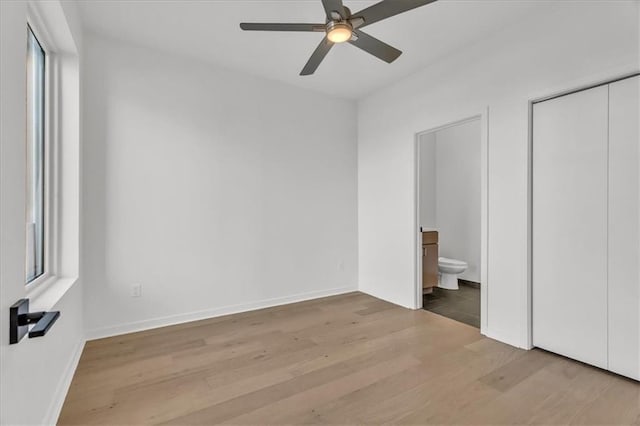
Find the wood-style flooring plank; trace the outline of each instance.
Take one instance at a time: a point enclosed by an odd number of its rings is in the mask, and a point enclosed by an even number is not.
[[[634,381],[540,350],[523,351],[481,336],[475,328],[423,310],[408,310],[358,292],[177,325],[87,342],[58,422],[63,425],[211,424],[332,424],[336,425],[353,424],[559,424],[640,425],[640,385]]]

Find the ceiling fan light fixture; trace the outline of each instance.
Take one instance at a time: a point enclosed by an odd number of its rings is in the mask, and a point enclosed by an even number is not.
[[[303,32],[315,32],[324,33],[324,36],[301,71],[300,76],[308,76],[314,73],[335,44],[347,42],[385,62],[390,63],[394,62],[403,52],[362,31],[364,27],[419,7],[432,3],[438,0],[380,0],[376,3],[355,13],[343,5],[343,0],[320,0],[324,8],[325,16],[323,23],[240,23],[240,29],[247,31],[280,31]]]
[[[330,22],[327,27],[327,37],[331,42],[336,43],[342,43],[351,40],[352,36],[352,26],[345,22]]]

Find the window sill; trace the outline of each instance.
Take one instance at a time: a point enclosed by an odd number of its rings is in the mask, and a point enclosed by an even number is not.
[[[50,311],[74,285],[78,281],[78,277],[67,277],[51,276],[41,283],[35,288],[27,292],[26,296],[30,299],[30,311]]]

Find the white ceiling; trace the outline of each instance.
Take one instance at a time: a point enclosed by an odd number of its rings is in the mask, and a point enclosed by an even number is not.
[[[534,0],[442,0],[371,25],[365,31],[403,51],[403,55],[392,64],[387,64],[348,44],[336,45],[313,76],[302,77],[298,74],[322,37],[322,33],[305,33],[245,32],[239,29],[239,22],[324,22],[324,11],[320,0],[171,0],[94,0],[79,1],[84,25],[89,31],[136,44],[189,56],[224,67],[345,98],[358,98],[426,67],[437,60],[481,39],[532,14],[550,8],[552,2]],[[344,0],[344,4],[354,12],[369,6],[378,1]]]

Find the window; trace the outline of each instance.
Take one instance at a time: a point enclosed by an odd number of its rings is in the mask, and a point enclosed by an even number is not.
[[[26,285],[45,274],[45,138],[45,65],[46,55],[44,50],[30,27],[28,27],[27,62],[26,125],[26,240]]]

